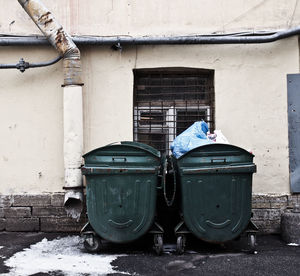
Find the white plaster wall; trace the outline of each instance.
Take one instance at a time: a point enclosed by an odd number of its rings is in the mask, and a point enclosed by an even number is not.
[[[121,140],[133,140],[133,115],[132,111],[133,107],[133,74],[132,70],[135,66],[135,60],[136,52],[135,48],[129,48],[121,52],[112,50],[108,47],[84,47],[82,51],[84,80],[85,81],[83,98],[84,106],[84,137],[85,151],[89,151],[97,147]]]
[[[256,156],[255,160],[259,171],[254,177],[254,193],[289,193],[288,151],[287,100],[286,75],[298,71],[298,42],[296,37],[271,44],[257,45],[173,46],[152,46],[126,47],[122,53],[114,52],[107,48],[86,48],[84,57],[87,61],[84,66],[84,71],[89,75],[85,87],[85,147],[87,151],[114,141],[132,139],[132,118],[133,68],[178,67],[180,66],[211,69],[215,69],[216,119],[216,126],[227,136],[231,143],[252,150]],[[94,59],[94,63],[88,60]]]
[[[289,193],[288,148],[287,101],[286,74],[299,71],[298,46],[296,37],[271,44],[251,45],[221,45],[191,46],[183,48],[179,46],[167,47],[140,47],[138,53],[137,68],[183,66],[211,69],[215,70],[216,120],[216,128],[222,130],[231,143],[253,151],[256,156],[255,160],[258,172],[254,177],[254,193]]]
[[[0,193],[6,194],[17,193],[38,193],[59,190],[62,185],[64,173],[63,164],[63,147],[62,100],[63,95],[61,85],[63,82],[63,77],[61,69],[62,64],[59,63],[53,66],[36,70],[32,69],[27,71],[23,74],[16,70],[0,70]],[[14,48],[0,47],[0,57],[1,63],[16,63],[21,56],[27,61],[36,62],[44,60],[48,60],[56,56],[55,51],[50,48],[45,47],[41,49],[35,48]]]
[[[299,72],[298,39],[294,37],[276,43],[256,45],[204,45],[182,46],[155,46],[125,47],[122,52],[113,51],[108,47],[81,47],[83,64],[84,80],[83,94],[84,108],[84,136],[85,152],[115,141],[132,139],[133,68],[166,67],[189,67],[215,69],[216,117],[216,126],[221,129],[232,143],[254,151],[258,172],[254,178],[254,193],[289,193],[288,154],[287,103],[286,74]],[[50,67],[29,70],[22,74],[15,70],[0,70],[0,193],[5,194],[54,192],[60,191],[63,184],[63,136],[62,113],[62,62]],[[0,63],[11,63],[18,60],[21,56],[32,62],[51,59],[56,55],[55,51],[46,47],[24,48],[0,47]]]
[[[150,1],[130,0],[42,0],[45,4],[68,31],[72,34],[107,36],[116,35],[130,35],[134,36],[153,35],[177,35],[248,30],[280,29],[300,25],[300,7],[297,0],[213,0],[174,0],[170,1],[154,0]],[[29,17],[23,10],[17,0],[0,0],[0,33],[21,34],[41,34]]]

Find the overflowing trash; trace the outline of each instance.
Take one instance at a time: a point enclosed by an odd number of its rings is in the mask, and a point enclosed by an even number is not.
[[[197,121],[187,129],[175,138],[171,145],[171,150],[173,155],[178,158],[187,152],[197,147],[213,143],[217,143],[230,144],[226,138],[222,133],[221,130],[215,130],[213,134],[208,132],[209,128],[207,123],[204,121]]]
[[[225,136],[223,134],[221,130],[215,130],[214,133],[216,135],[216,139],[215,141],[216,143],[229,144],[229,142]]]

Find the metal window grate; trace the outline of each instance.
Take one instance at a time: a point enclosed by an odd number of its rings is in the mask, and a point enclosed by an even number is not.
[[[214,130],[214,70],[191,69],[187,68],[169,69],[164,69],[144,69],[134,70],[134,111],[133,124],[134,140],[151,145],[159,150],[163,153],[169,153],[170,146],[175,137],[181,133],[196,121],[204,120],[209,124],[210,132]]]

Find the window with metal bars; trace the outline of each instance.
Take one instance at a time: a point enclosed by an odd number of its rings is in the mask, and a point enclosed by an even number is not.
[[[204,120],[208,123],[210,132],[214,131],[214,71],[210,70],[183,68],[160,68],[158,69],[140,69],[134,70],[134,105],[133,132],[134,140],[140,142],[153,146],[163,153],[170,154],[170,146],[175,137],[181,133],[196,121]]]

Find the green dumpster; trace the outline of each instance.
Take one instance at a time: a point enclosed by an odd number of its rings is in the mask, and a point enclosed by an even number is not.
[[[249,235],[251,250],[254,250],[255,244],[255,234],[257,229],[251,221],[252,175],[256,170],[256,166],[253,162],[254,155],[243,149],[236,146],[224,144],[208,144],[194,149],[186,153],[178,159],[174,159],[181,197],[181,209],[183,220],[175,227],[175,233],[177,237],[177,252],[181,254],[184,250],[186,234],[191,233],[202,240],[215,243],[222,243],[236,238],[247,229]]]
[[[86,181],[86,203],[89,222],[82,230],[82,234],[85,238],[84,246],[87,250],[92,252],[101,250],[101,239],[116,243],[127,243],[136,240],[148,232],[154,233],[154,243],[157,254],[161,253],[163,244],[162,237],[163,229],[155,222],[157,190],[160,186],[161,160],[160,152],[149,146],[141,143],[133,142],[120,142],[111,144],[94,150],[84,155],[84,165],[82,168],[82,173],[85,177]]]

